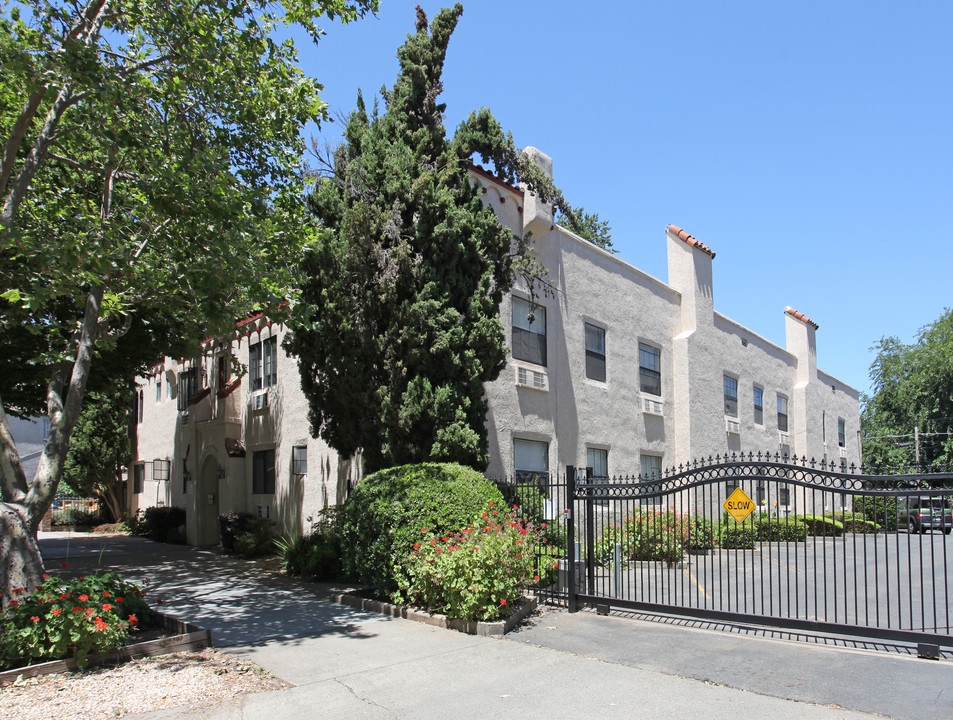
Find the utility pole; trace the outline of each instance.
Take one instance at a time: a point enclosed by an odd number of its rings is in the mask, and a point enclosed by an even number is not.
[[[916,425],[914,429],[915,451],[916,464],[919,469],[920,463],[920,457],[919,434],[919,429]]]

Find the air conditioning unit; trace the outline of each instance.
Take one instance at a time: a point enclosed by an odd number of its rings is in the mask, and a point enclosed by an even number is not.
[[[740,434],[740,421],[733,418],[725,417],[726,432],[730,434]]]
[[[790,433],[783,431],[779,431],[779,445],[784,446],[790,446]]]
[[[839,450],[839,455],[841,459],[847,459],[848,454],[846,448],[844,447],[840,447]]]
[[[262,410],[268,408],[269,404],[268,397],[269,397],[267,391],[262,393],[251,396],[251,406],[252,410]]]
[[[642,407],[643,413],[648,414],[661,416],[663,415],[664,405],[663,401],[657,400],[647,397],[642,397]]]
[[[516,385],[519,387],[524,387],[542,391],[548,391],[548,375],[544,372],[534,370],[521,366],[516,366]]]

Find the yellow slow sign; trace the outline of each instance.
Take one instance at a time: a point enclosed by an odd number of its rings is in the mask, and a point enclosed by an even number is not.
[[[748,517],[755,508],[755,503],[739,486],[730,495],[723,504],[724,509],[733,517],[736,522],[741,523]]]

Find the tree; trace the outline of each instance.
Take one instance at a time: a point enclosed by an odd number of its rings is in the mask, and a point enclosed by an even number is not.
[[[323,114],[317,83],[297,69],[294,44],[274,40],[271,33],[282,24],[300,24],[317,40],[319,17],[352,19],[376,7],[376,0],[286,0],[281,6],[259,0],[186,0],[177,3],[94,0],[77,3],[31,1],[4,5],[0,14],[0,123],[3,152],[0,167],[0,333],[19,342],[3,359],[16,370],[11,393],[21,414],[41,403],[50,420],[50,433],[34,478],[25,478],[9,429],[2,395],[0,405],[0,601],[9,600],[12,587],[34,588],[43,570],[34,533],[62,475],[71,433],[79,418],[92,366],[110,356],[115,370],[135,370],[147,353],[160,358],[172,327],[182,347],[231,329],[234,319],[256,306],[274,305],[290,285],[295,250],[307,243],[312,232],[302,212],[300,162],[302,124]],[[136,332],[143,343],[129,357],[119,351],[123,337]]]
[[[921,329],[915,342],[908,345],[893,337],[882,338],[874,347],[878,352],[870,370],[873,393],[864,398],[861,422],[864,441],[864,464],[897,466],[914,463],[918,449],[921,465],[953,463],[953,310],[947,309],[937,320]],[[915,444],[915,427],[919,432],[919,449]]]
[[[87,392],[82,411],[71,436],[61,485],[68,485],[73,494],[85,497],[98,497],[114,519],[120,519],[123,515],[124,472],[132,452],[130,433],[132,387],[127,379],[113,378],[112,388]]]
[[[479,154],[506,181],[524,180],[544,201],[564,205],[561,193],[533,162],[517,150],[488,109],[473,112],[449,139],[443,125],[442,70],[449,40],[463,9],[459,3],[438,13],[431,23],[418,6],[416,30],[396,53],[401,67],[393,87],[382,91],[385,109],[368,111],[361,96],[347,123],[343,141],[323,163],[324,172],[307,202],[326,232],[306,253],[300,303],[293,308],[285,348],[297,357],[312,430],[344,456],[361,449],[367,470],[425,461],[454,461],[482,470],[488,459],[484,383],[496,378],[506,363],[506,343],[498,308],[516,273],[532,269],[524,238],[515,238],[482,203],[468,173],[472,155]]]
[[[565,214],[557,219],[557,224],[574,232],[590,242],[610,252],[615,253],[612,243],[611,234],[611,228],[608,222],[600,219],[597,213],[589,213],[580,205],[572,210],[575,216],[575,222]]]

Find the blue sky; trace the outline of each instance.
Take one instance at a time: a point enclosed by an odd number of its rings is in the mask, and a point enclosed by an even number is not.
[[[870,345],[891,334],[906,342],[950,305],[953,246],[946,236],[953,223],[953,144],[951,140],[953,71],[953,3],[947,2],[694,2],[686,0],[601,4],[469,0],[451,41],[444,76],[449,131],[473,109],[488,106],[520,146],[534,145],[554,158],[554,179],[569,201],[609,221],[618,255],[650,274],[667,281],[664,226],[674,222],[714,250],[715,309],[783,347],[783,310],[788,304],[818,322],[818,367],[863,391],[869,388]],[[360,86],[368,98],[397,75],[396,49],[413,29],[415,1],[383,0],[379,15],[345,27],[330,25],[318,48],[299,43],[303,69],[325,85],[324,98],[336,112],[348,113]],[[334,141],[337,125],[325,124],[320,137]],[[421,2],[430,17],[447,3]]]

